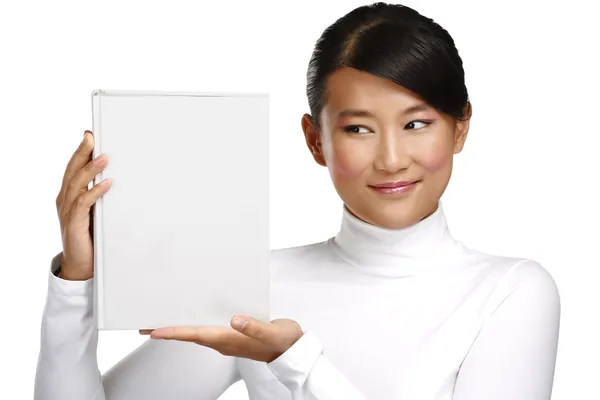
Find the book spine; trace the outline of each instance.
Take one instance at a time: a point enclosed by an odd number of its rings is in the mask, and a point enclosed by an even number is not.
[[[103,200],[101,196],[94,205],[93,222],[94,227],[93,231],[94,255],[93,311],[97,329],[105,329],[104,321],[103,292],[103,236],[102,232],[103,226]],[[92,93],[92,123],[94,138],[93,158],[97,157],[102,151],[101,109],[102,95],[102,90],[97,90]],[[93,184],[94,186],[100,182],[103,178],[103,171],[94,177]]]

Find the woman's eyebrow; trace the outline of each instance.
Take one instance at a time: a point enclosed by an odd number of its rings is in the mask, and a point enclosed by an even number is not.
[[[342,110],[338,115],[339,118],[346,117],[368,117],[375,118],[376,116],[375,114],[371,112],[366,110],[350,109],[345,109],[347,110]]]
[[[338,118],[349,117],[367,117],[374,118],[376,117],[375,113],[366,110],[354,109],[345,109],[338,114]],[[401,116],[403,116],[421,111],[427,110],[430,108],[428,104],[424,103],[419,103],[410,107],[409,107],[400,113]]]
[[[415,113],[421,111],[427,110],[431,107],[428,104],[424,103],[419,103],[408,108],[401,113],[401,115],[406,115]]]

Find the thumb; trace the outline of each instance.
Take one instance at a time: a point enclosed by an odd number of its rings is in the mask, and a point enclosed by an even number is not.
[[[269,330],[269,325],[263,322],[251,317],[245,316],[234,316],[231,321],[231,326],[236,330],[251,338],[261,341],[265,341],[267,338]]]

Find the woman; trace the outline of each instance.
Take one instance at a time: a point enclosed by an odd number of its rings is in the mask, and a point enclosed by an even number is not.
[[[142,332],[152,337],[101,377],[96,361],[97,335],[92,318],[92,242],[89,234],[91,205],[111,187],[108,180],[87,190],[88,183],[108,164],[104,155],[88,163],[93,146],[93,135],[88,132],[67,167],[57,202],[63,237],[63,250],[52,261],[47,302],[42,324],[42,340],[36,380],[35,399],[216,399],[233,383],[243,378],[253,400],[308,399],[362,399],[545,400],[551,397],[560,315],[559,293],[553,279],[541,265],[533,260],[491,255],[469,249],[451,236],[440,201],[451,176],[453,156],[462,150],[467,136],[472,109],[468,97],[461,60],[449,34],[433,21],[407,7],[379,3],[355,9],[328,28],[317,43],[309,65],[307,91],[311,115],[305,114],[301,121],[308,148],[317,163],[327,168],[335,187],[344,204],[341,228],[336,236],[324,242],[272,252],[272,307],[274,320],[268,323],[237,315],[229,327],[168,327]]]

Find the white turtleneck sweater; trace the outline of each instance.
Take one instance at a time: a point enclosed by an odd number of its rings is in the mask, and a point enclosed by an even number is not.
[[[98,335],[92,316],[92,281],[66,281],[55,276],[60,253],[52,260],[49,276],[49,288],[42,321],[41,346],[35,383],[35,400],[105,400],[142,399],[215,400],[235,381],[244,380],[251,400],[451,400],[550,400],[555,365],[560,315],[559,292],[551,276],[537,261],[485,254],[467,248],[450,235],[440,201],[437,209],[431,216],[405,229],[387,230],[363,222],[344,209],[341,229],[338,235],[322,243],[272,251],[271,319],[290,318],[299,322],[305,332],[304,336],[279,358],[270,363],[225,356],[209,348],[192,343],[149,339],[103,375],[99,373],[96,355]]]

